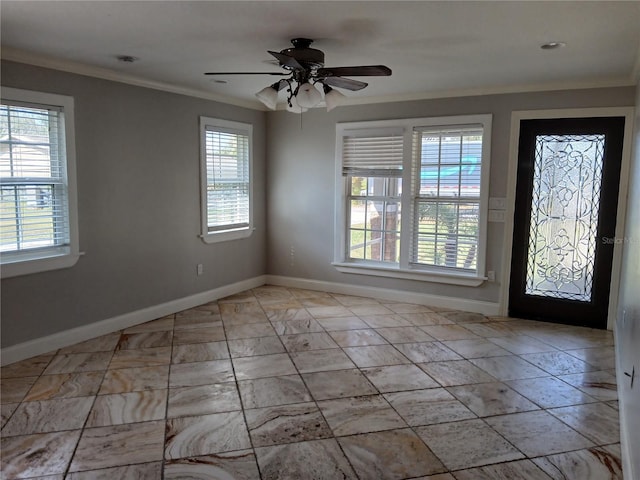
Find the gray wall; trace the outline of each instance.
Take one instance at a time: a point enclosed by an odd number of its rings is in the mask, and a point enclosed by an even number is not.
[[[640,456],[638,447],[640,446],[640,207],[640,109],[636,108],[636,112],[632,166],[630,177],[630,188],[627,205],[626,230],[624,240],[623,266],[619,307],[615,331],[618,365],[618,383],[623,445],[627,454],[624,466],[625,478],[640,479]],[[624,372],[631,373],[635,367],[635,381],[632,389],[630,378],[625,376]],[[638,84],[636,105],[640,107],[640,84]]]
[[[9,62],[2,62],[2,85],[74,96],[75,102],[80,250],[86,253],[73,268],[2,280],[2,347],[8,346],[198,293],[264,274],[266,270],[265,173],[265,113],[220,103]],[[254,127],[255,231],[249,239],[206,245],[200,238],[199,141],[199,115],[252,123]],[[196,276],[197,263],[204,264],[204,275]]]
[[[329,113],[323,110],[315,109],[300,116],[281,111],[268,114],[268,132],[267,157],[269,166],[267,176],[268,208],[268,270],[270,274],[377,287],[494,302],[498,302],[501,280],[504,228],[503,223],[490,223],[488,233],[487,269],[496,271],[496,283],[486,283],[476,288],[403,280],[392,280],[376,277],[340,273],[332,266],[334,246],[335,148],[336,122],[363,121],[402,118],[493,113],[491,153],[490,196],[506,197],[511,113],[515,110],[527,110],[634,105],[634,87],[616,88],[465,97],[344,107],[340,107]],[[293,246],[295,253],[294,265],[291,265],[290,250]]]

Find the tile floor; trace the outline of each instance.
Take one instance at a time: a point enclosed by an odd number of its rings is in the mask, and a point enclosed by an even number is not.
[[[271,286],[265,286],[2,368],[2,479],[40,478],[48,480],[131,479],[394,480],[560,479],[593,480],[622,478],[612,332],[469,313],[373,299]]]

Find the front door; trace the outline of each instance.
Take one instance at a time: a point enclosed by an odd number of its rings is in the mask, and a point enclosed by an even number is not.
[[[512,316],[606,329],[610,287],[625,117],[521,120],[520,130],[513,243],[509,297],[509,315]]]

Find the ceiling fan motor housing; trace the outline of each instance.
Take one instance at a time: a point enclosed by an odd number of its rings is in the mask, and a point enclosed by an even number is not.
[[[316,69],[324,66],[324,54],[322,51],[315,49],[309,47],[313,40],[304,38],[296,38],[291,40],[293,47],[282,50],[280,53],[293,57],[306,69]],[[283,68],[292,70],[294,69],[283,64]]]

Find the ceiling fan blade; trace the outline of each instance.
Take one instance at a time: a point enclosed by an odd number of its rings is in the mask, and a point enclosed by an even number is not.
[[[325,84],[334,87],[341,88],[349,90],[354,91],[360,90],[364,88],[369,84],[351,79],[340,77],[330,76],[320,80]]]
[[[296,70],[299,69],[304,69],[304,67],[293,57],[289,55],[278,52],[267,51],[278,60],[282,66],[287,68]]]
[[[258,72],[205,72],[204,75],[265,75],[286,76],[291,75],[290,72]]]
[[[343,76],[390,76],[392,73],[391,69],[383,65],[371,65],[367,66],[349,66],[345,67],[319,68],[316,74],[320,77]]]

